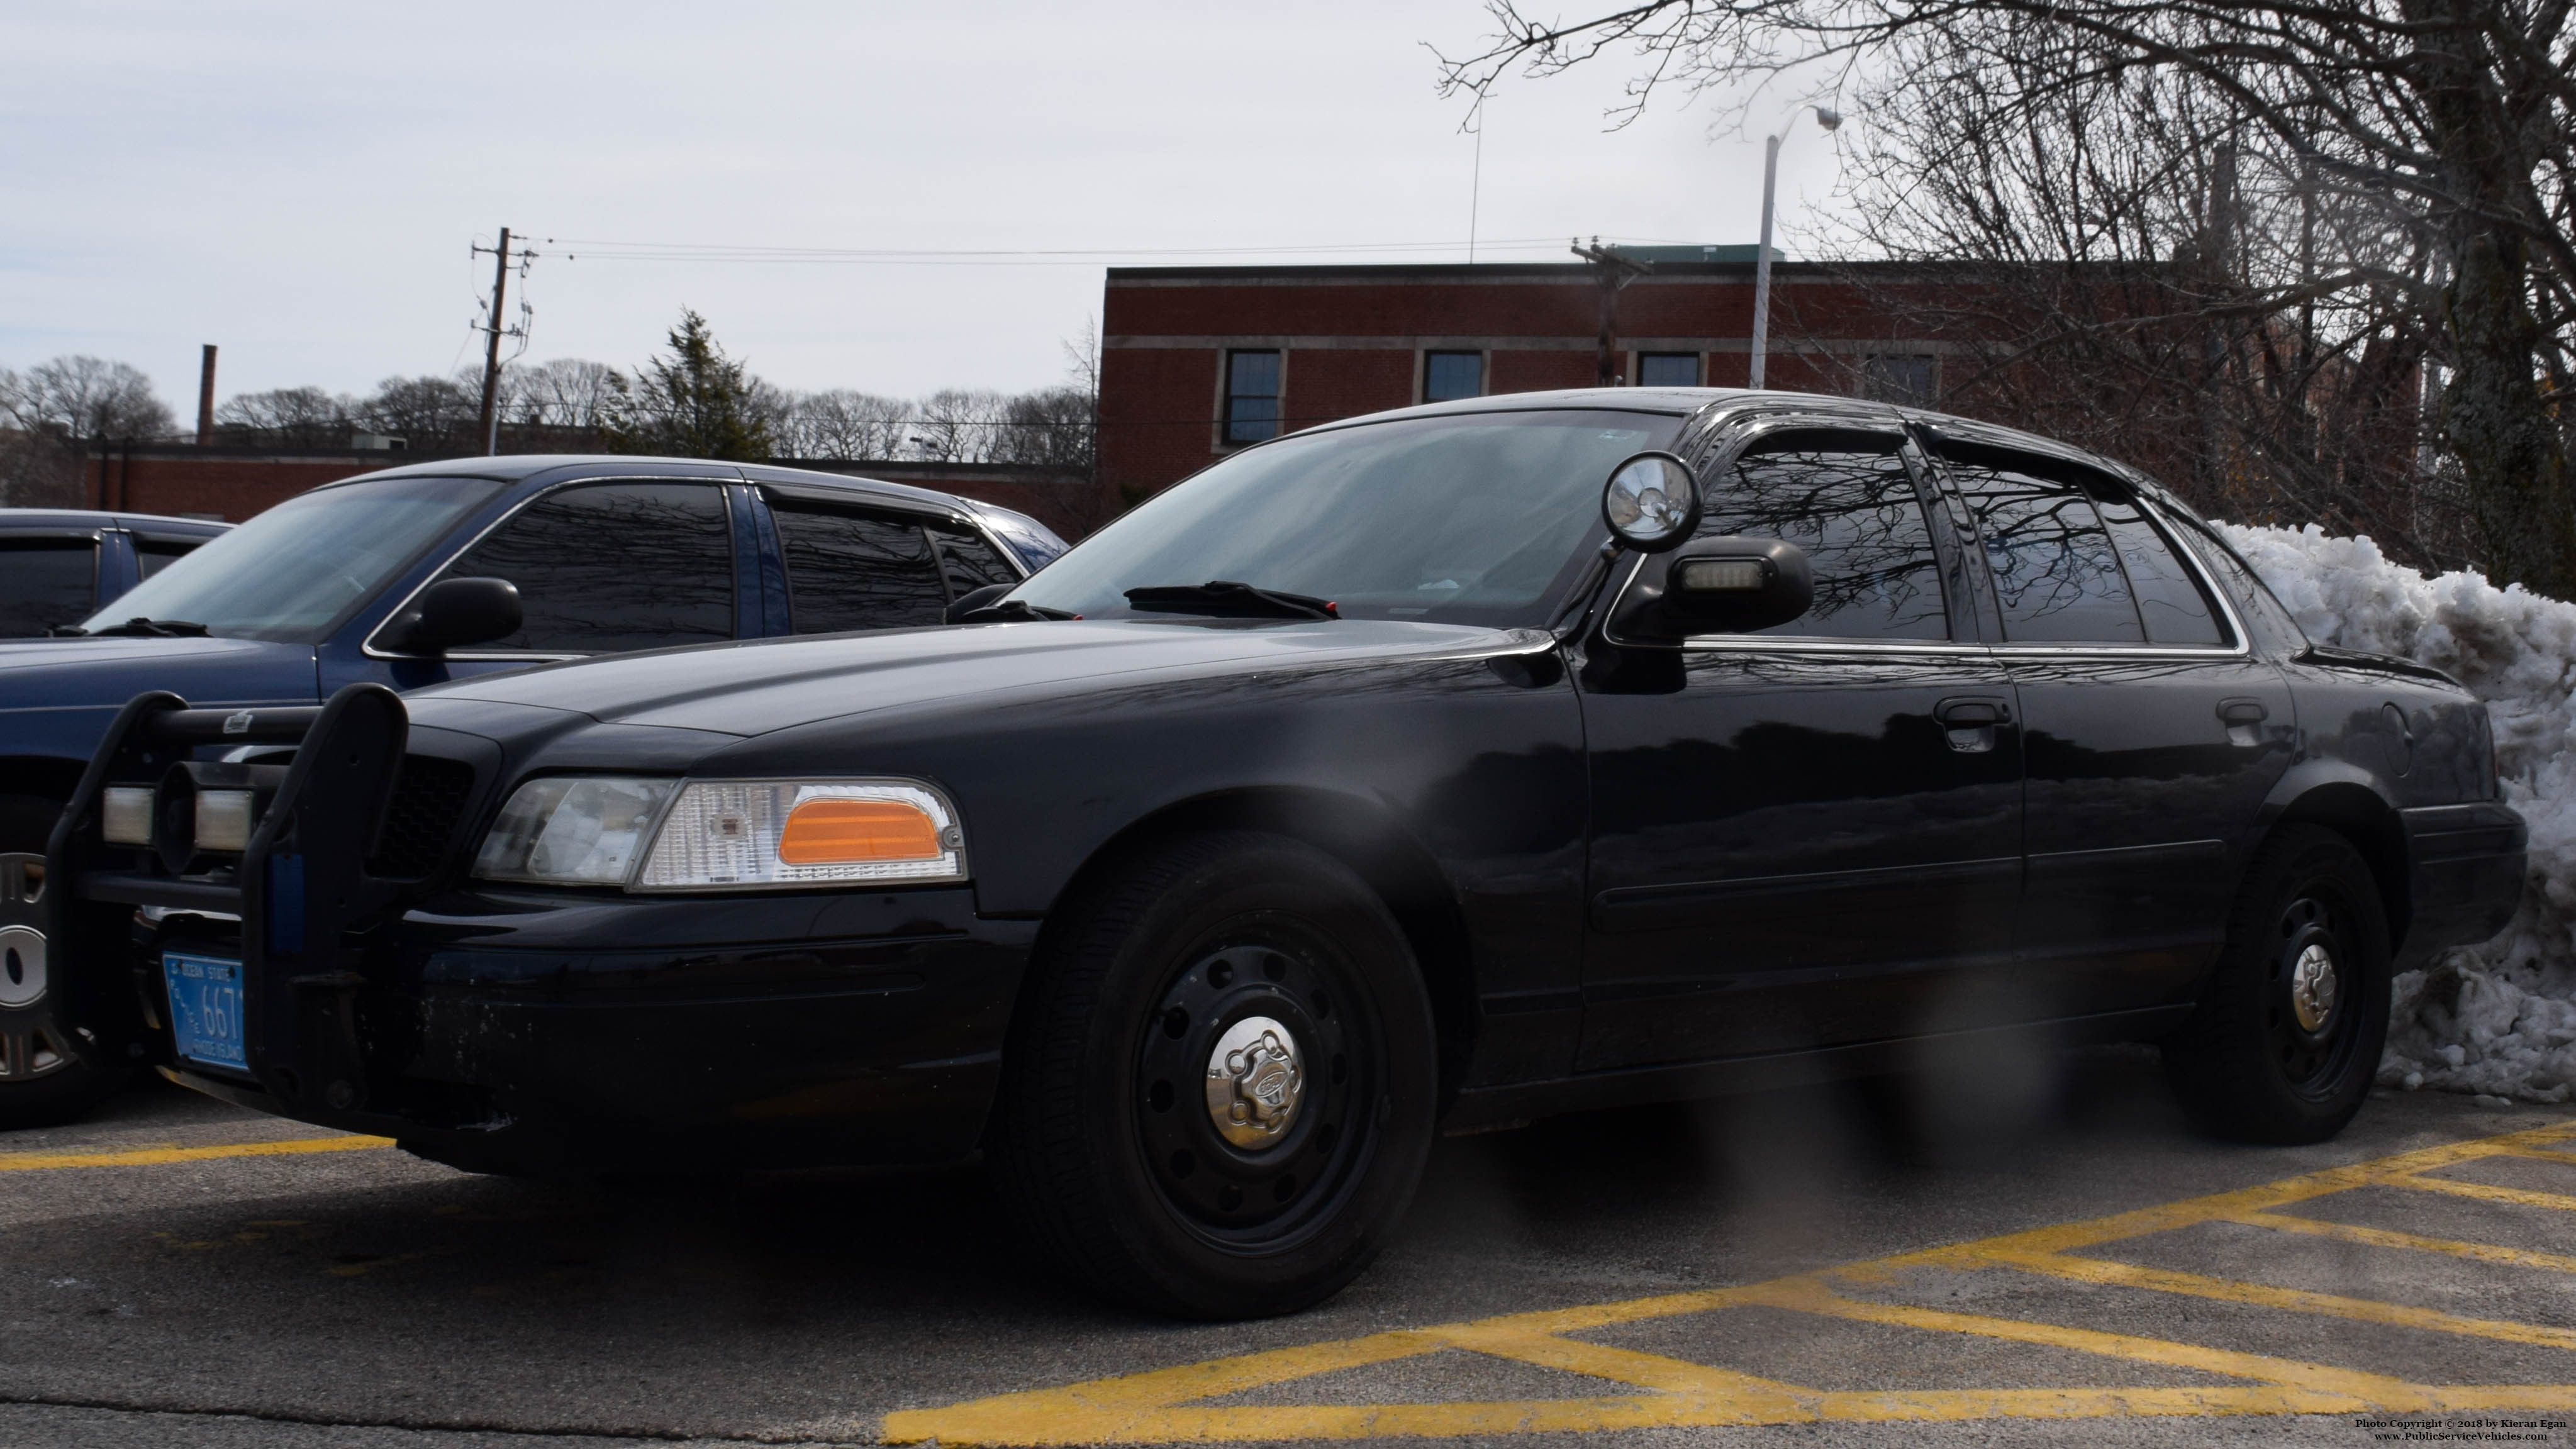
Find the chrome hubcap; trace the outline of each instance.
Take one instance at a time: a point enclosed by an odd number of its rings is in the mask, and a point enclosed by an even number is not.
[[[2303,1032],[2319,1032],[2331,1018],[2337,998],[2338,978],[2333,958],[2323,944],[2311,942],[2301,951],[2293,966],[2290,988],[2294,1016]]]
[[[1304,1092],[1304,1068],[1293,1033],[1283,1023],[1266,1016],[1251,1016],[1237,1022],[1217,1040],[1206,1067],[1205,1100],[1214,1127],[1229,1144],[1248,1151],[1262,1151],[1276,1144],[1295,1120]]]
[[[33,1004],[44,995],[47,984],[45,936],[39,931],[23,925],[0,926],[0,1007],[25,1007]]]

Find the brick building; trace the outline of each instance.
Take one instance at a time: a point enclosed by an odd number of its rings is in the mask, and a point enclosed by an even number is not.
[[[1748,379],[1756,249],[1749,247],[1621,247],[1619,256],[1652,265],[1643,275],[1596,263],[1350,266],[1119,268],[1108,272],[1104,297],[1099,453],[1103,483],[1132,499],[1175,482],[1243,444],[1323,421],[1452,397],[1599,385],[1744,386]],[[1928,402],[1937,392],[1944,340],[1897,335],[1883,302],[1905,279],[1893,272],[1871,279],[1875,302],[1854,283],[1869,270],[1774,261],[1768,386]]]

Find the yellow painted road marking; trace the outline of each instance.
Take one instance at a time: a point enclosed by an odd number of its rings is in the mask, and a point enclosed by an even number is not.
[[[161,1165],[239,1157],[277,1156],[373,1149],[392,1146],[392,1139],[374,1136],[352,1135],[324,1138],[240,1143],[198,1147],[171,1147],[87,1153],[0,1153],[0,1171],[16,1171]]]
[[[1907,1422],[2155,1416],[2576,1411],[2576,1384],[2439,1385],[2415,1383],[2379,1373],[2070,1325],[1965,1313],[1896,1301],[1911,1274],[1926,1270],[2035,1272],[2086,1286],[2116,1286],[2576,1351],[2576,1331],[2138,1266],[2075,1253],[2085,1249],[2216,1221],[2535,1270],[2576,1272],[2574,1257],[2287,1216],[2279,1208],[2362,1187],[2430,1187],[2527,1207],[2576,1207],[2576,1198],[2425,1178],[2420,1174],[2492,1156],[2537,1156],[2576,1132],[2576,1120],[2481,1141],[2451,1144],[2209,1196],[1761,1283],[1534,1312],[1315,1344],[887,1415],[887,1442],[1012,1445],[1319,1440],[1825,1422]],[[1954,1333],[2250,1381],[2219,1385],[1887,1391],[1824,1390],[1568,1336],[1618,1325],[1754,1306],[1926,1332]],[[1621,1384],[1641,1392],[1548,1400],[1403,1404],[1211,1405],[1210,1398],[1458,1349]]]
[[[2369,1322],[2576,1351],[2576,1330],[2506,1321],[2465,1318],[2423,1308],[2097,1259],[2052,1254],[1989,1254],[1990,1262],[2090,1285],[2125,1287]]]
[[[2479,1182],[2417,1176],[2410,1176],[2394,1182],[2396,1186],[2483,1200],[2563,1210],[2576,1210],[2576,1196],[2492,1185]]]
[[[2233,1215],[2224,1220],[2247,1226],[2280,1230],[2364,1245],[2419,1251],[2508,1266],[2576,1274],[2576,1256],[2526,1250],[2427,1236],[2285,1214],[2253,1212]]]

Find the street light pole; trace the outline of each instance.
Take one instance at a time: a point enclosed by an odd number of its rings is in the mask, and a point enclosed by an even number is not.
[[[1765,168],[1759,242],[1756,261],[1754,312],[1752,326],[1749,386],[1754,389],[1764,388],[1766,376],[1769,300],[1777,161],[1784,134],[1774,134],[1766,138]],[[1838,127],[1842,118],[1834,109],[1820,105],[1812,107],[1823,130],[1830,132]]]

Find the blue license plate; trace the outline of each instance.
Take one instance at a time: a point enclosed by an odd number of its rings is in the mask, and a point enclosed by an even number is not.
[[[163,952],[163,963],[176,1054],[197,1063],[240,1071],[247,1070],[243,1030],[242,967],[240,961],[172,951]]]

